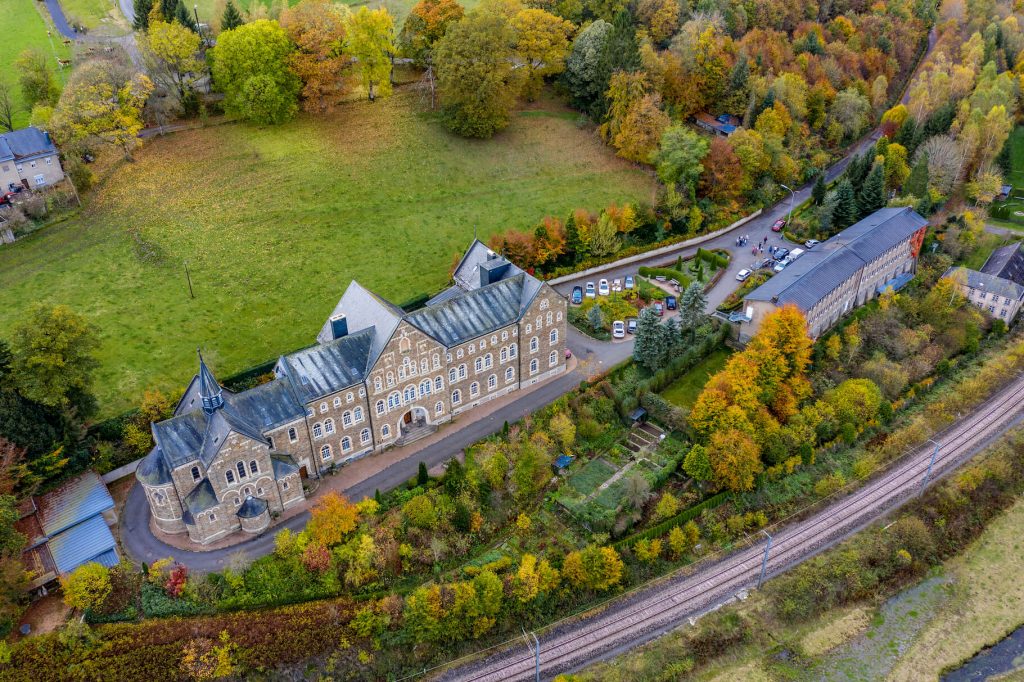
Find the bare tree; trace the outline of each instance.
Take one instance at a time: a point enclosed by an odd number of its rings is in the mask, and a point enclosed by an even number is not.
[[[14,127],[13,119],[16,109],[13,98],[12,88],[8,83],[0,81],[0,130],[13,131]]]
[[[927,159],[930,185],[943,194],[947,196],[959,178],[964,159],[963,146],[958,141],[947,135],[937,135],[926,140],[919,148],[915,157],[915,162],[923,158]]]

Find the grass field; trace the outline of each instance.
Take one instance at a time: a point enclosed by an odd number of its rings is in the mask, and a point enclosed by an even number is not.
[[[662,392],[664,398],[675,405],[686,408],[692,408],[708,379],[723,368],[730,354],[727,349],[717,349]]]
[[[55,52],[62,59],[68,58],[71,50],[55,37],[52,41],[47,37],[48,19],[44,20],[45,7],[34,0],[0,0],[0,26],[3,36],[0,40],[0,80],[11,86],[16,106],[19,110],[14,121],[16,129],[28,125],[29,112],[25,107],[20,90],[17,85],[14,63],[23,51],[30,48],[38,48],[51,57]]]
[[[454,256],[466,249],[476,230],[482,239],[507,228],[527,228],[548,214],[565,215],[575,207],[596,208],[630,199],[652,200],[652,178],[612,155],[595,134],[557,116],[515,117],[511,127],[490,141],[470,141],[450,135],[435,122],[414,111],[415,96],[404,93],[387,100],[345,106],[330,118],[302,118],[278,128],[230,124],[153,139],[96,191],[81,215],[0,249],[0,338],[4,337],[34,301],[67,304],[88,317],[100,330],[102,341],[96,391],[107,416],[134,405],[148,386],[178,393],[195,370],[195,346],[202,345],[215,371],[223,376],[309,344],[352,278],[398,302],[445,286]],[[196,297],[190,300],[184,268],[187,261]]]
[[[599,458],[590,461],[568,478],[568,484],[583,496],[589,495],[615,472],[616,468],[609,464],[604,460]]]
[[[90,33],[100,31],[105,35],[123,34],[128,32],[131,28],[119,7],[117,0],[60,0],[61,5],[67,19],[74,26],[81,25],[87,28]]]

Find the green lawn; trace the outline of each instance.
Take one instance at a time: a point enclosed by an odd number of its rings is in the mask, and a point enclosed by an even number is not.
[[[147,387],[178,393],[195,370],[195,347],[200,344],[216,372],[223,376],[312,343],[320,326],[352,278],[398,302],[444,287],[454,257],[466,249],[476,229],[482,240],[501,229],[530,227],[547,214],[564,215],[577,206],[597,209],[612,202],[654,198],[652,178],[612,155],[594,134],[558,117],[515,117],[510,128],[488,142],[451,136],[432,120],[414,111],[415,95],[403,93],[374,104],[354,103],[325,118],[304,117],[283,126],[222,125],[152,140],[90,197],[84,214],[0,249],[0,337],[5,336],[32,302],[66,303],[96,323],[102,339],[96,389],[106,416],[135,404]],[[183,267],[188,263],[196,297],[190,300]]]
[[[615,473],[616,468],[612,466],[602,459],[598,458],[588,462],[576,472],[569,476],[568,484],[583,496],[589,495],[602,483]]]
[[[124,34],[128,32],[131,28],[119,7],[117,0],[59,0],[69,23],[73,26],[83,25],[90,33],[100,32],[104,35]]]
[[[17,81],[13,63],[23,51],[30,48],[37,48],[54,59],[53,64],[56,69],[56,58],[67,59],[70,54],[70,49],[62,44],[55,31],[52,41],[47,36],[48,23],[49,17],[43,4],[33,0],[0,0],[0,31],[4,35],[0,42],[0,80],[11,86],[16,106],[19,110],[14,121],[16,128],[28,126],[29,112],[25,107]]]
[[[731,353],[728,349],[720,348],[713,352],[679,379],[674,382],[661,393],[664,398],[675,405],[686,408],[692,408],[698,396],[710,377],[722,369]]]
[[[1024,126],[1016,126],[1012,132],[1006,143],[1010,149],[1010,159],[1011,171],[1006,175],[1005,180],[1006,184],[1011,184],[1016,188],[1024,189]]]

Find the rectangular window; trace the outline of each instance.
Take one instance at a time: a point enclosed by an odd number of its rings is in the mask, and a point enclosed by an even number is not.
[[[40,174],[34,176],[35,185],[42,186],[46,184],[44,175]]]
[[[45,162],[47,166],[52,165],[52,162],[51,157],[46,157]]]

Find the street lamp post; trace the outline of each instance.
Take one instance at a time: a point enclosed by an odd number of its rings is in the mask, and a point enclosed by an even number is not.
[[[194,4],[194,13],[196,24],[196,29],[202,41],[203,36],[199,19],[198,14],[198,8],[197,4]]]
[[[789,225],[792,219],[792,213],[794,209],[795,199],[795,192],[789,187],[783,184],[780,184],[780,187],[787,190],[791,193],[791,197],[790,208],[788,213],[787,222],[787,226]]]
[[[768,538],[762,562],[762,565],[758,581],[757,588],[760,589],[763,583],[766,571],[770,548],[772,547],[773,538],[766,530],[762,529],[762,533]]]

